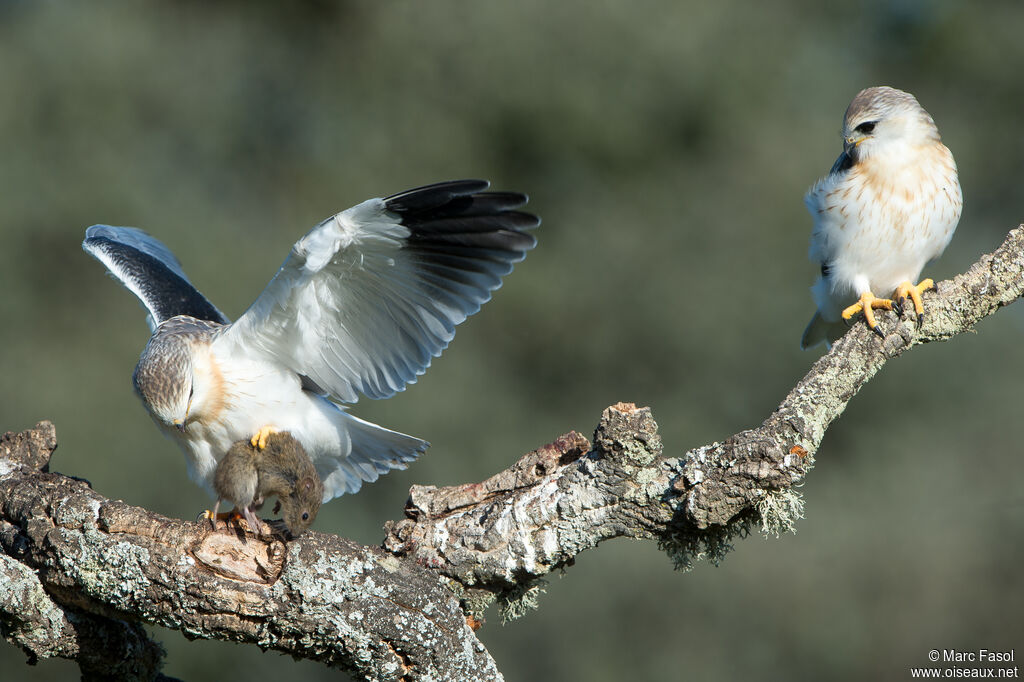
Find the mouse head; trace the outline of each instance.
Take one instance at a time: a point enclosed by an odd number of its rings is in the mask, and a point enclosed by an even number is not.
[[[289,531],[293,537],[298,537],[313,523],[320,507],[323,494],[323,486],[318,476],[303,476],[296,482],[294,492],[280,497],[283,519]]]

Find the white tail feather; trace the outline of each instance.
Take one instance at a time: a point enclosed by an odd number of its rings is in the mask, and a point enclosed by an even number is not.
[[[324,486],[323,503],[343,494],[357,492],[364,481],[373,482],[381,475],[393,469],[403,469],[425,451],[429,444],[423,440],[381,427],[339,410],[339,428],[347,431],[351,444],[350,452],[345,457],[319,457],[316,461],[316,467]]]

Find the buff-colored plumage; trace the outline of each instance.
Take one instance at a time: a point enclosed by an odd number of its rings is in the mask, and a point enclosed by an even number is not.
[[[822,267],[822,274],[811,290],[818,310],[802,337],[804,349],[822,341],[830,342],[842,332],[843,309],[873,296],[890,297],[900,285],[915,284],[925,264],[941,255],[953,235],[961,213],[962,197],[953,155],[942,143],[933,119],[910,94],[888,87],[875,87],[861,91],[848,106],[843,123],[844,150],[828,175],[812,187],[804,199],[814,221],[809,256]],[[874,328],[873,316],[867,310],[868,324]],[[873,308],[889,307],[876,302]]]

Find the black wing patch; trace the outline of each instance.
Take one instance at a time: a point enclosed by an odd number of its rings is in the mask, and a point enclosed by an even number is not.
[[[93,226],[87,230],[83,248],[106,266],[109,271],[137,296],[149,312],[153,327],[168,319],[180,315],[187,315],[202,320],[226,324],[231,322],[188,281],[177,262],[163,244],[139,230],[106,226]]]
[[[489,182],[481,180],[460,180],[433,184],[394,195],[385,199],[386,209],[399,216],[401,224],[409,228],[411,233],[404,248],[411,251],[430,282],[449,292],[466,295],[466,288],[481,288],[488,292],[500,286],[502,280],[536,243],[536,238],[527,232],[541,224],[537,216],[517,209],[528,202],[527,194],[512,192],[486,192]],[[443,296],[444,291],[434,292]]]

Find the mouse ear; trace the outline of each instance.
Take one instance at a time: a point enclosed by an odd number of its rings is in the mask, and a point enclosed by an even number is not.
[[[312,492],[315,486],[315,483],[312,477],[307,476],[300,479],[297,483],[297,488],[302,491],[307,493]]]

